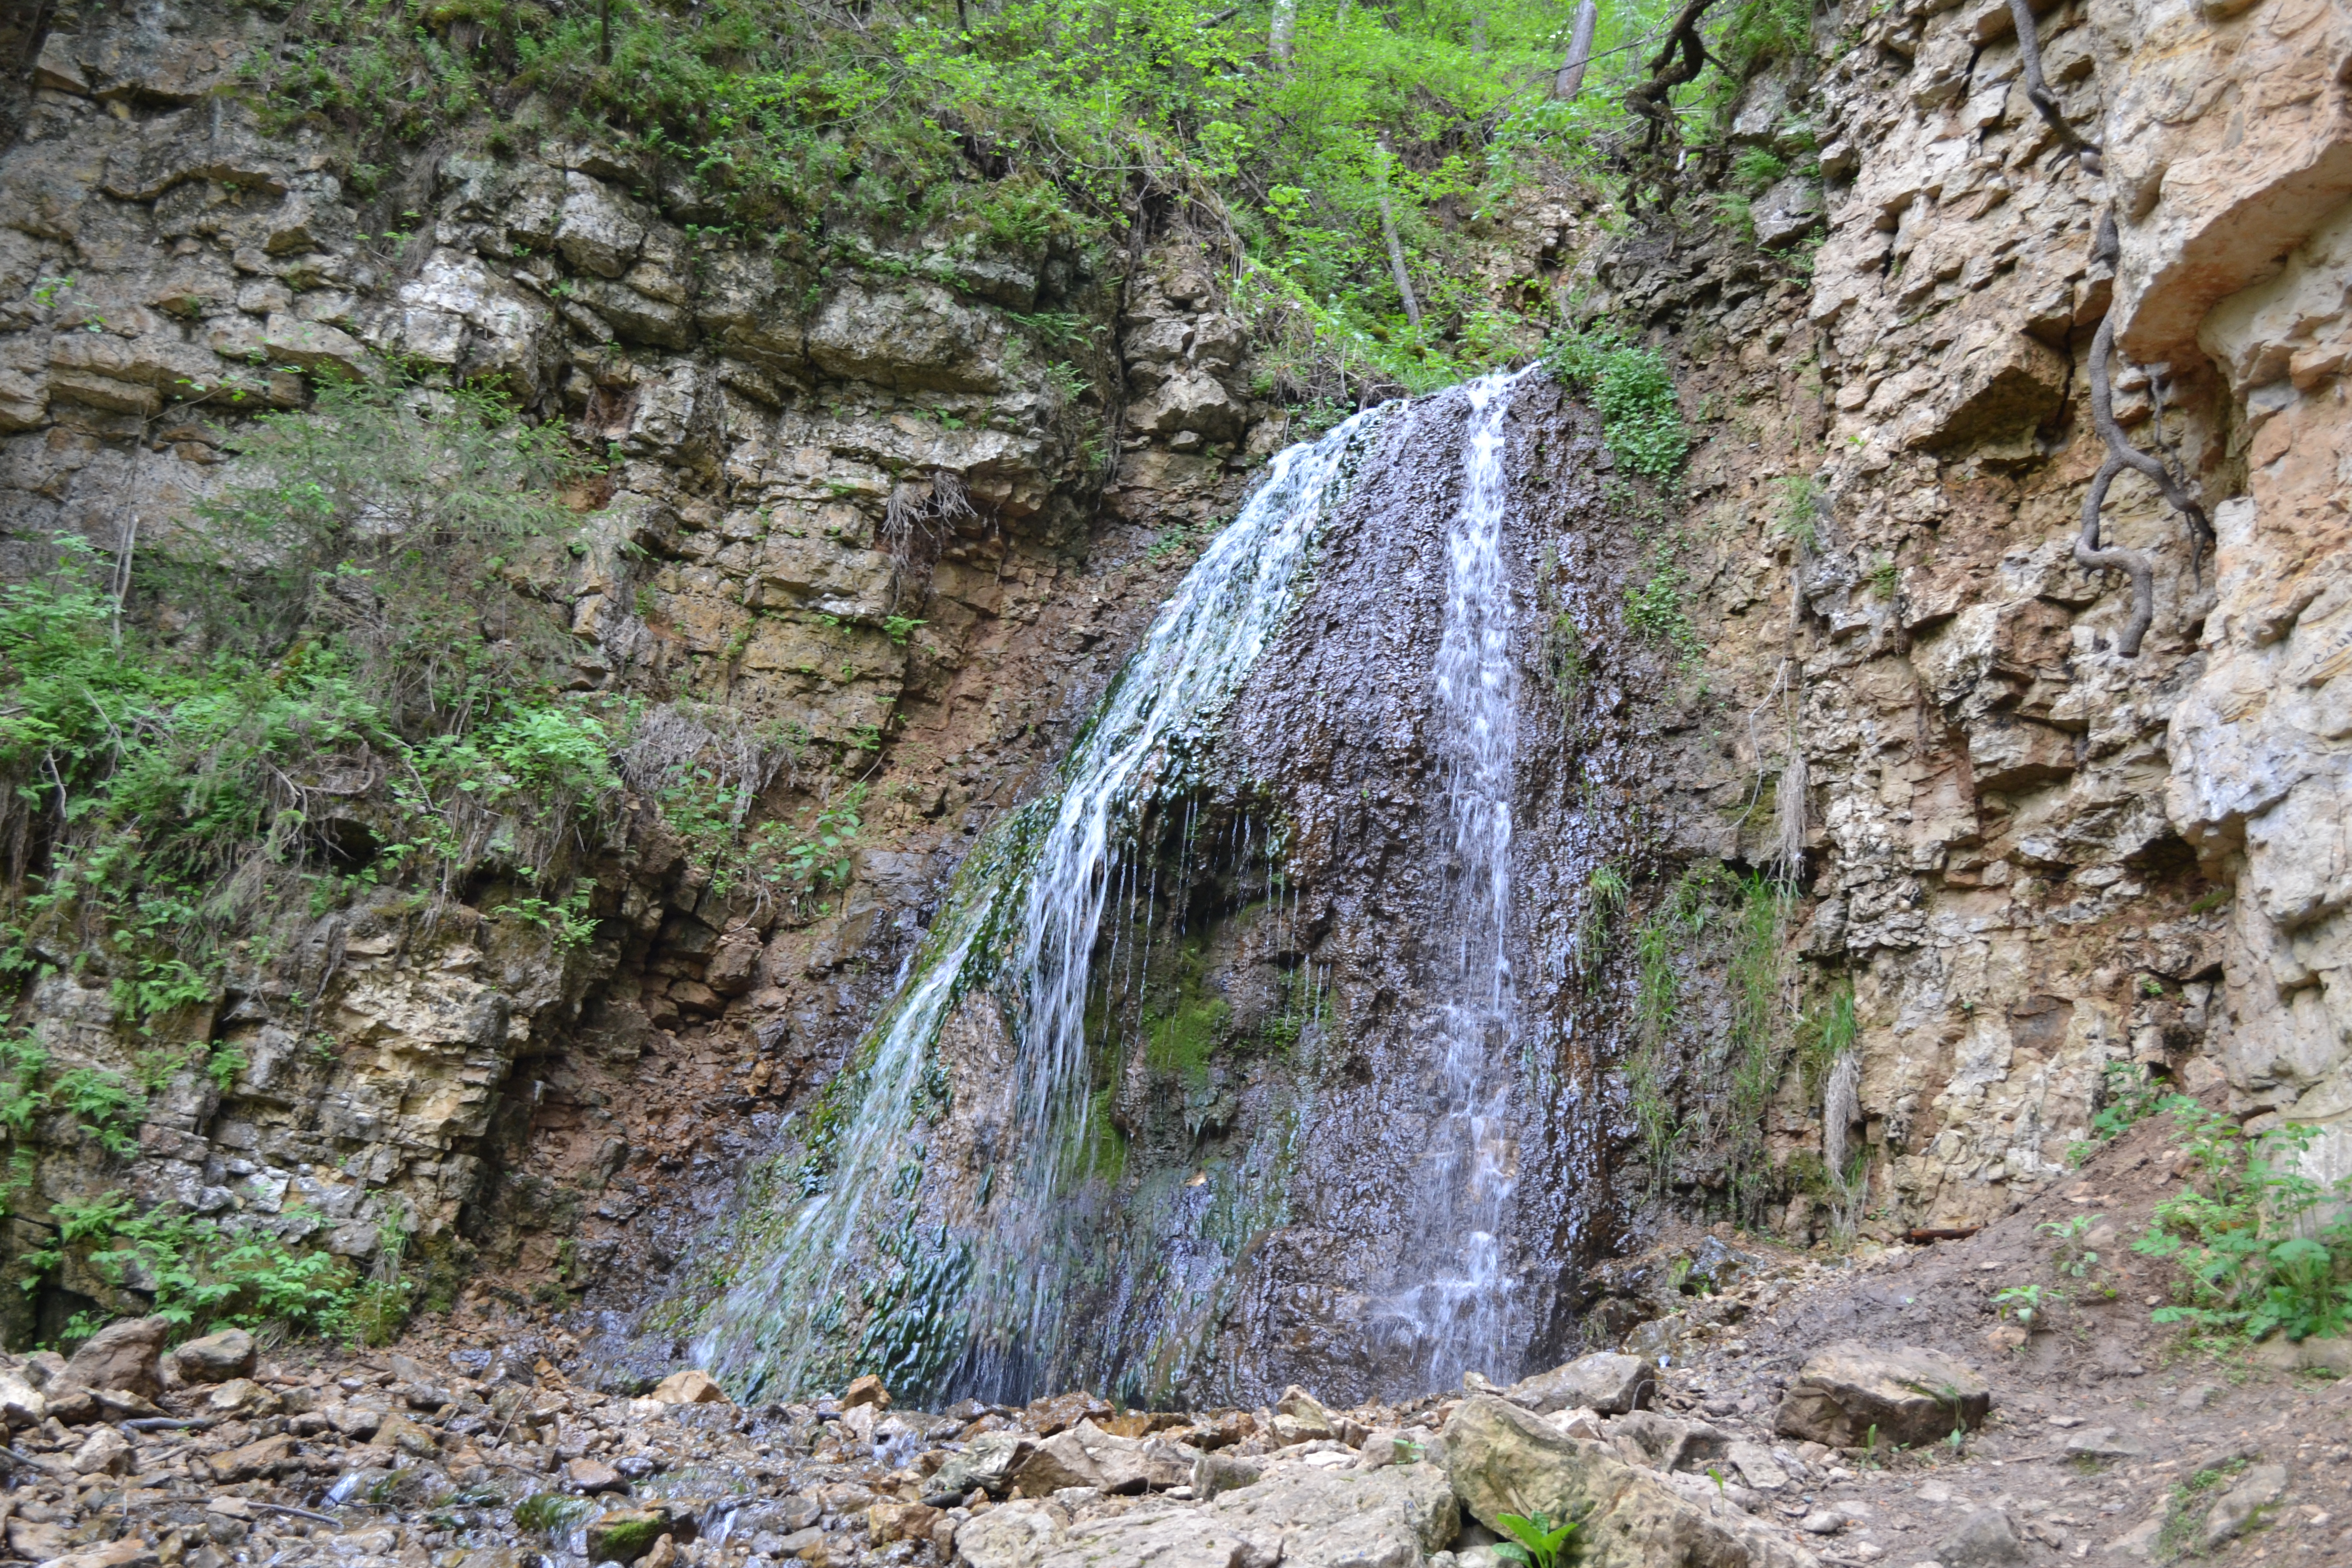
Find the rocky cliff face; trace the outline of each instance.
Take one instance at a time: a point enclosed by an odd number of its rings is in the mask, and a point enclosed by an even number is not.
[[[1652,1118],[1717,1114],[1700,1042],[1738,1006],[1711,938],[1677,947],[1688,1061],[1641,1068],[1637,955],[1594,921],[1598,867],[1632,879],[1627,928],[1671,904],[1690,866],[1799,869],[1774,1005],[1820,1019],[1853,987],[1851,1094],[1779,1057],[1760,1129],[1771,1179],[1743,1187],[1734,1133],[1683,1147],[1654,1189],[1688,1206],[1772,1196],[1777,1226],[1802,1238],[1843,1214],[1879,1232],[1992,1218],[2056,1177],[2123,1066],[2330,1129],[2352,1110],[2347,778],[2345,393],[2352,263],[2352,28],[2323,0],[2146,6],[2101,1],[2040,16],[2042,65],[2091,161],[2033,110],[2008,6],[1912,5],[1823,19],[1814,56],[1748,84],[1734,138],[1818,153],[1825,191],[1797,178],[1757,204],[1757,244],[1706,226],[1604,237],[1565,189],[1481,223],[1497,281],[1535,278],[1669,347],[1700,442],[1674,495],[1626,484],[1569,399],[1531,387],[1513,415],[1512,653],[1521,671],[1517,970],[1543,1061],[1518,1092],[1516,1248],[1530,1342],[1576,1337],[1587,1279],[1652,1184],[1611,1178]],[[386,354],[498,385],[612,452],[571,538],[508,568],[516,591],[568,616],[580,679],[661,707],[666,765],[733,767],[760,816],[793,819],[866,786],[855,880],[832,899],[788,907],[711,884],[650,803],[583,860],[597,878],[597,940],[577,953],[464,900],[430,922],[387,902],[305,916],[274,956],[243,958],[187,1027],[241,1053],[231,1082],[184,1072],[152,1096],[128,1167],[59,1121],[8,1224],[12,1257],[45,1244],[47,1206],[131,1178],[144,1197],[247,1215],[367,1260],[387,1222],[416,1231],[456,1283],[627,1307],[705,1295],[727,1261],[690,1244],[734,1204],[742,1164],[790,1142],[938,911],[945,879],[1003,809],[1035,792],[1205,529],[1230,519],[1264,457],[1306,432],[1253,393],[1252,342],[1204,252],[1175,235],[1120,253],[953,233],[755,247],[722,238],[662,166],[583,143],[501,157],[436,147],[362,199],[326,138],[267,135],[227,89],[263,23],[165,6],[48,33],[0,185],[0,411],[11,574],[35,572],[59,531],[114,553],[177,527],[221,479],[221,440],[252,406],[299,407],[310,379]],[[1261,1033],[1299,973],[1337,974],[1327,1058],[1137,1057],[1103,1102],[1137,1152],[1129,1195],[1233,1158],[1278,1191],[1214,1242],[1238,1281],[1179,1338],[1357,1397],[1339,1368],[1392,1274],[1394,1107],[1428,1089],[1413,1044],[1442,907],[1440,772],[1422,732],[1436,608],[1428,552],[1460,479],[1454,439],[1380,459],[1234,730],[1235,778],[1270,795],[1293,834],[1282,944],[1230,867],[1202,864],[1202,925],[1163,953],[1162,1023],[1222,1005],[1206,1052]],[[2112,322],[2116,423],[2173,466],[2213,522],[2210,544],[2137,472],[2114,482],[2102,537],[2150,563],[2154,626],[2128,654],[2129,580],[2074,563],[2083,499],[2107,452],[2090,418],[2093,335]],[[141,1049],[100,973],[64,952],[16,1010],[59,1062],[125,1069]],[[137,1294],[72,1260],[11,1339]],[[1260,1168],[1287,1092],[1328,1091],[1317,1134]],[[952,1037],[975,1083],[997,1070],[987,1037]],[[1633,595],[1688,618],[1679,652]],[[1139,1204],[1130,1249],[1173,1235]],[[2352,1135],[2331,1131],[2319,1158],[2352,1168]]]

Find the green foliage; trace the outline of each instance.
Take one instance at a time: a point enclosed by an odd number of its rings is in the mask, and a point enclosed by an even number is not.
[[[1531,1517],[1507,1513],[1497,1514],[1496,1522],[1511,1539],[1496,1544],[1495,1555],[1522,1564],[1524,1568],[1557,1568],[1580,1525],[1574,1520],[1554,1526],[1547,1515],[1539,1511]]]
[[[255,1225],[237,1228],[162,1206],[142,1212],[129,1193],[117,1191],[86,1204],[52,1205],[57,1234],[47,1246],[25,1255],[24,1289],[35,1291],[71,1248],[86,1249],[89,1265],[101,1278],[117,1286],[132,1286],[152,1296],[152,1311],[182,1328],[258,1327],[278,1322],[298,1331],[331,1336],[350,1331],[360,1289],[350,1264],[323,1251],[298,1249]]]
[[[1558,379],[1588,395],[1601,419],[1605,444],[1617,460],[1636,474],[1663,483],[1677,474],[1690,446],[1670,367],[1660,351],[1627,343],[1601,330],[1568,331],[1556,334],[1547,346],[1545,364]]]
[[[266,415],[231,445],[241,458],[197,521],[121,570],[79,539],[60,535],[52,573],[0,589],[0,805],[20,844],[0,908],[8,933],[0,965],[22,976],[62,951],[110,950],[117,1012],[144,1033],[216,994],[227,940],[320,877],[448,886],[487,857],[537,868],[614,786],[608,712],[600,700],[568,692],[567,628],[497,576],[495,553],[569,522],[544,491],[573,470],[556,426],[526,427],[488,394],[417,389],[390,379],[321,388],[312,413]],[[353,778],[365,782],[370,805],[340,824],[336,815]]]
[[[570,1496],[558,1492],[537,1492],[528,1497],[515,1506],[512,1516],[514,1525],[519,1530],[542,1537],[551,1537],[561,1533],[597,1508],[593,1500]]]
[[[2164,1106],[2168,1092],[2151,1078],[2146,1067],[2137,1063],[2110,1061],[2103,1067],[2099,1106],[2091,1119],[2092,1140],[2071,1142],[2066,1152],[2069,1164],[2079,1167],[2100,1147],[2118,1136],[2136,1122]]]
[[[703,234],[803,258],[919,270],[953,286],[981,248],[1112,247],[1140,198],[1171,202],[1198,230],[1239,253],[1243,301],[1275,340],[1282,394],[1301,400],[1449,382],[1514,353],[1520,325],[1460,262],[1468,246],[1460,219],[1497,209],[1538,164],[1598,171],[1626,128],[1622,89],[1645,57],[1639,46],[1665,7],[1657,0],[1602,7],[1591,81],[1572,104],[1528,89],[1558,68],[1565,17],[1557,5],[1527,0],[1443,0],[1402,10],[1323,1],[1298,6],[1292,58],[1268,59],[1268,8],[1174,0],[1096,9],[1035,0],[985,6],[910,0],[839,10],[764,0],[705,0],[690,8],[613,0],[607,62],[595,8],[417,0],[321,0],[291,12],[283,46],[255,50],[246,67],[255,100],[278,130],[300,121],[340,132],[358,148],[349,179],[362,190],[395,148],[475,127],[494,153],[518,152],[545,135],[588,136],[614,144],[710,209]],[[1408,322],[1385,255],[1379,205],[1386,194],[1425,320]],[[1064,350],[1079,336],[1058,311],[1021,318],[1041,350]],[[945,233],[951,244],[913,262],[887,248],[896,234]],[[1769,9],[1743,27],[1769,35]]]
[[[1819,521],[1827,498],[1814,475],[1790,475],[1773,481],[1780,492],[1780,500],[1774,516],[1776,529],[1808,552],[1819,550]]]
[[[1834,986],[1817,1010],[1809,1013],[1798,1025],[1799,1058],[1809,1095],[1818,1098],[1837,1059],[1854,1048],[1859,1031],[1853,991],[1850,983]]]
[[[886,617],[883,623],[883,630],[893,643],[902,647],[908,644],[914,631],[928,624],[927,621],[893,615]]]
[[[2190,1187],[2158,1203],[2148,1233],[2134,1244],[2135,1252],[2170,1261],[2175,1270],[2173,1302],[2152,1314],[2158,1322],[2182,1322],[2218,1345],[2259,1338],[2278,1331],[2293,1340],[2341,1334],[2352,1318],[2352,1177],[2324,1184],[2304,1171],[2305,1157],[2319,1129],[2290,1122],[2250,1137],[2235,1121],[2176,1094],[2157,1106],[2170,1115],[2198,1173]]]
[[[2065,1219],[2042,1222],[2038,1228],[2053,1239],[2056,1249],[2055,1265],[2059,1272],[2074,1279],[2082,1280],[2099,1261],[2099,1253],[2089,1248],[2085,1238],[2103,1216],[2098,1215],[2075,1215]]]
[[[1638,582],[1629,583],[1624,591],[1625,618],[1630,628],[1665,646],[1685,666],[1699,659],[1705,649],[1685,604],[1689,574],[1679,560],[1675,540],[1661,539],[1652,548],[1644,563],[1644,574]]]

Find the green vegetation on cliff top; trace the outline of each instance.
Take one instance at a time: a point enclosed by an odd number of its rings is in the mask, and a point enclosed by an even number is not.
[[[428,136],[463,129],[498,153],[524,149],[541,137],[593,139],[645,155],[670,205],[714,229],[824,251],[839,237],[966,232],[976,244],[1037,246],[1055,235],[1102,247],[1123,246],[1137,219],[1190,228],[1238,264],[1242,295],[1288,308],[1299,353],[1289,393],[1328,395],[1335,355],[1339,384],[1433,387],[1505,354],[1515,312],[1546,307],[1543,283],[1481,277],[1467,237],[1542,170],[1601,175],[1637,129],[1622,104],[1658,46],[1664,0],[1602,5],[1590,72],[1573,102],[1552,96],[1575,7],[1559,0],[1421,0],[1408,5],[1155,0],[1081,5],[1060,0],[889,0],[835,7],[770,0],[613,1],[606,27],[597,7],[497,0],[309,0],[287,12],[284,42],[247,63],[259,103],[281,128],[305,120],[354,138],[353,181],[364,193]],[[1720,0],[1708,29],[1717,64],[1674,99],[1685,141],[1704,142],[1740,79],[1760,60],[1805,47],[1811,17],[1804,0]],[[1393,221],[1422,318],[1410,321],[1390,259],[1383,213]],[[1277,11],[1290,17],[1287,59],[1272,39]]]

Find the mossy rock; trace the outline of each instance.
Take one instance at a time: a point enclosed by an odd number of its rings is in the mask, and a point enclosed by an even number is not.
[[[592,1563],[632,1563],[646,1554],[670,1527],[667,1514],[660,1510],[636,1510],[609,1511],[586,1527],[587,1558]]]

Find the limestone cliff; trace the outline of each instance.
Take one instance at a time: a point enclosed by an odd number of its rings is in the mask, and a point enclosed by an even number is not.
[[[1803,1237],[1842,1206],[1880,1233],[1993,1218],[2057,1176],[2124,1065],[2331,1130],[2322,1158],[2352,1167],[2352,841],[2345,381],[2352,342],[2352,24],[2326,0],[2067,3],[2039,16],[2042,65],[2090,160],[2032,108],[2007,4],[1847,5],[1730,109],[1730,140],[1819,158],[1756,202],[1752,237],[1686,215],[1612,237],[1569,184],[1463,224],[1490,253],[1496,293],[1533,279],[1571,311],[1663,342],[1699,439],[1677,492],[1606,489],[1589,418],[1549,393],[1517,414],[1519,658],[1559,768],[1534,849],[1558,876],[1528,917],[1571,1069],[1606,1113],[1529,1121],[1553,1170],[1520,1245],[1580,1265],[1639,1219],[1639,1185],[1600,1179],[1638,1133],[1626,1092],[1631,957],[1580,990],[1570,976],[1582,876],[1613,856],[1650,910],[1693,864],[1762,868],[1795,847],[1802,890],[1781,1001],[1811,1017],[1852,984],[1858,1075],[1847,1098],[1787,1062],[1765,1113],[1779,1227]],[[379,355],[495,385],[612,455],[570,538],[507,567],[514,590],[569,627],[581,686],[633,694],[668,715],[622,826],[577,858],[596,880],[594,941],[574,951],[467,896],[426,917],[386,900],[285,916],[278,950],[248,952],[179,1026],[236,1049],[233,1079],[184,1072],[154,1091],[127,1163],[57,1121],[7,1222],[12,1258],[45,1245],[47,1205],[122,1183],[201,1213],[249,1213],[367,1261],[385,1224],[414,1231],[457,1283],[626,1307],[700,1286],[673,1273],[873,1019],[970,846],[1049,770],[1203,531],[1228,520],[1266,456],[1307,431],[1269,400],[1213,244],[1163,228],[1125,250],[953,232],[755,246],[720,234],[658,162],[584,141],[489,153],[436,145],[360,196],[343,150],[312,132],[268,136],[231,88],[268,25],[249,14],[160,6],[47,33],[0,175],[0,519],[12,578],[40,571],[60,532],[114,554],[175,527],[221,482],[224,432]],[[855,877],[832,898],[785,905],[710,882],[655,808],[663,768],[735,767],[759,817],[793,821],[865,785]],[[2108,449],[2092,428],[2089,354],[2101,321],[2113,323],[2116,424],[2175,467],[2214,524],[2210,545],[2137,473],[2115,483],[2104,538],[2152,563],[2154,629],[2126,655],[2129,581],[2074,563],[2083,498]],[[1381,1212],[1337,1239],[1286,1223],[1250,1239],[1259,1284],[1228,1326],[1258,1341],[1328,1331],[1328,1289]],[[142,1048],[100,970],[59,951],[15,1013],[60,1063],[126,1070]],[[1382,964],[1380,866],[1313,847],[1316,961]],[[1299,786],[1413,701],[1365,683],[1360,728],[1251,735],[1268,773]],[[1429,759],[1407,743],[1350,766],[1403,843],[1427,829]],[[1164,1176],[1245,1113],[1176,1106],[1139,1071],[1121,1115],[1163,1139]],[[12,1342],[138,1293],[73,1259],[10,1330]],[[1406,587],[1287,652],[1273,694],[1319,700],[1314,664],[1421,590]],[[1668,563],[1692,626],[1685,655],[1649,640],[1625,603]],[[1333,1077],[1369,1105],[1412,1064],[1393,1017]],[[1567,704],[1542,625],[1578,624],[1595,685]],[[1572,1339],[1591,1289],[1571,1266],[1543,1285],[1545,1335]],[[1694,1147],[1666,1201],[1721,1205],[1731,1173]],[[1200,942],[1220,986],[1263,957],[1230,930]],[[1297,1189],[1349,1203],[1348,1150],[1328,1148]],[[1864,1186],[1794,1173],[1846,1148],[1865,1151]],[[1703,947],[1680,961],[1705,1007],[1727,1007]],[[740,750],[764,722],[793,746]]]

